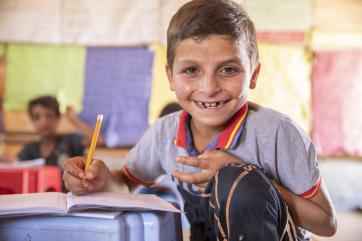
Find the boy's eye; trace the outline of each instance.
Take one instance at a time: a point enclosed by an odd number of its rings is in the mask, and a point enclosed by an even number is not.
[[[36,121],[40,119],[40,115],[36,114],[33,114],[32,117],[33,120]]]
[[[187,74],[192,75],[196,74],[200,71],[199,70],[197,67],[193,66],[189,67],[185,69],[184,70],[183,72]]]
[[[47,119],[52,119],[54,116],[55,115],[51,113],[47,113],[46,115]]]
[[[238,71],[235,67],[229,66],[225,66],[227,67],[222,68],[220,72],[224,74],[232,74],[237,72]]]

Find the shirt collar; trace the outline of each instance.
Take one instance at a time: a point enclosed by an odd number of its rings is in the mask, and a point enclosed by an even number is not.
[[[220,133],[219,133],[209,145],[210,149],[234,149],[239,138],[241,134],[245,124],[248,111],[248,103],[246,102],[236,113],[232,118],[229,125]],[[174,145],[184,148],[188,150],[193,149],[191,137],[191,133],[190,129],[189,124],[191,117],[186,111],[182,111],[180,118],[177,136],[174,140]]]

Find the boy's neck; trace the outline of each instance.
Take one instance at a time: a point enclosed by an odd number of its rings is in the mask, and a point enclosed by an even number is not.
[[[211,142],[224,128],[218,128],[203,126],[199,126],[194,123],[191,118],[190,125],[190,127],[193,140],[194,148],[200,153],[202,153]]]
[[[56,142],[58,137],[57,135],[53,135],[49,136],[42,136],[40,140],[41,143],[46,145],[47,144],[52,144]]]

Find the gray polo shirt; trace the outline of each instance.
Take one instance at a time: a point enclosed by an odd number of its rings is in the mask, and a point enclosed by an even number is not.
[[[233,149],[228,149],[229,152],[237,156],[245,162],[257,165],[270,177],[276,180],[287,189],[296,194],[305,197],[317,190],[320,174],[316,158],[316,152],[315,147],[307,135],[300,127],[287,116],[276,111],[249,102],[249,110],[244,128]],[[131,175],[146,184],[150,184],[159,176],[165,174],[169,175],[175,169],[185,172],[193,173],[199,171],[199,169],[176,163],[175,158],[178,155],[189,155],[186,149],[175,145],[174,140],[178,133],[181,112],[177,112],[159,119],[155,124],[150,127],[138,143],[127,155],[125,165]],[[183,186],[187,190],[194,192],[186,184],[175,181]]]

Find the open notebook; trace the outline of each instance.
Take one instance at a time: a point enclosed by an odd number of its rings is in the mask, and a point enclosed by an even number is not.
[[[41,167],[45,165],[45,159],[41,158],[38,159],[28,160],[27,160],[12,162],[6,163],[8,162],[0,162],[0,169],[9,169],[26,168]]]
[[[7,216],[20,216],[40,214],[62,214],[78,212],[101,210],[119,211],[130,210],[155,210],[160,211],[181,212],[171,204],[156,195],[144,194],[131,194],[107,192],[101,192],[80,196],[73,195],[72,193],[45,192],[43,193],[15,194],[7,195],[0,195],[0,217]]]

